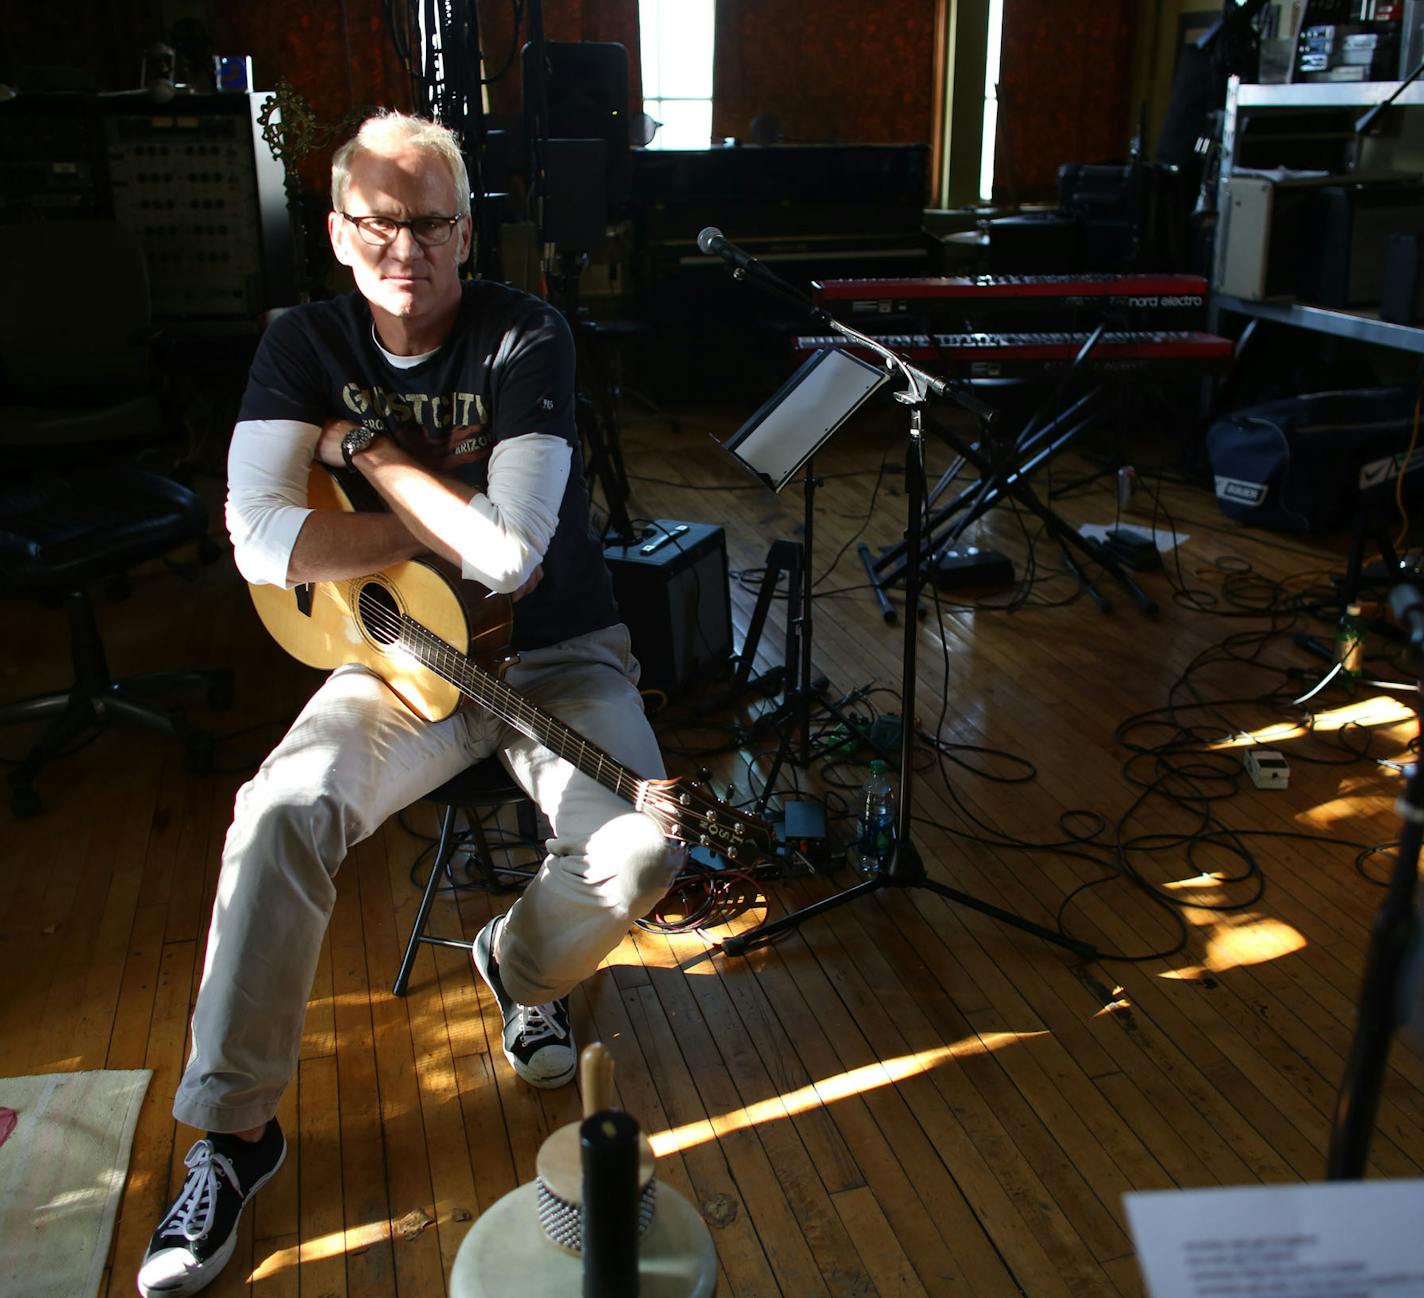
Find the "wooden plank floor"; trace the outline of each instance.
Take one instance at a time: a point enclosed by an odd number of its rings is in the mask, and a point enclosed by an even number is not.
[[[1331,638],[1328,579],[1341,547],[1245,530],[1223,519],[1206,493],[1175,480],[1176,443],[1146,427],[1127,439],[1142,474],[1186,535],[1168,571],[1140,578],[1162,610],[1150,619],[1108,582],[1109,617],[1083,595],[1033,518],[996,506],[962,541],[1005,550],[1027,584],[968,601],[945,593],[919,625],[915,725],[923,732],[913,784],[918,848],[932,880],[1098,947],[1092,961],[928,890],[891,890],[837,909],[741,959],[719,953],[715,940],[847,886],[844,867],[759,882],[749,908],[700,934],[633,933],[575,997],[578,1036],[611,1044],[621,1095],[662,1152],[659,1175],[699,1206],[714,1229],[722,1295],[1063,1295],[1117,1298],[1142,1293],[1121,1199],[1126,1191],[1320,1178],[1366,942],[1389,856],[1356,859],[1361,846],[1392,842],[1399,759],[1413,730],[1399,693],[1331,687],[1297,708],[1322,668],[1290,641],[1293,632]],[[238,669],[238,706],[207,718],[222,736],[219,773],[190,775],[170,743],[145,734],[106,734],[44,774],[42,816],[5,823],[0,855],[0,1075],[111,1067],[153,1069],[116,1234],[108,1292],[124,1295],[194,1135],[169,1117],[233,792],[315,681],[267,641],[227,560],[194,575],[154,567],[103,617],[116,670],[226,661]],[[244,1221],[237,1254],[212,1294],[438,1296],[472,1220],[532,1174],[541,1139],[578,1112],[574,1089],[540,1094],[516,1082],[501,1057],[496,1013],[461,952],[423,950],[407,999],[388,992],[418,899],[408,874],[434,815],[421,807],[359,846],[346,864],[309,1008],[300,1072],[282,1105],[293,1156]],[[816,460],[814,665],[856,720],[900,716],[902,628],[885,624],[865,589],[853,542],[892,545],[904,526],[905,437],[896,415],[863,413]],[[799,535],[800,483],[777,498],[754,486],[718,445],[747,411],[684,412],[674,421],[632,401],[623,433],[636,515],[725,524],[739,644],[771,540]],[[776,700],[709,684],[677,700],[650,699],[673,771],[707,769],[739,801],[761,790],[781,727],[755,735],[750,723]],[[1417,1177],[1424,1157],[1424,1064],[1397,1045],[1372,1149],[1372,1176]],[[65,681],[65,633],[58,613],[11,607],[0,691],[12,698]],[[833,835],[843,844],[867,754],[833,750],[835,717],[815,717],[816,761],[783,768],[777,793],[826,798]],[[1114,477],[1092,477],[1105,437],[1034,477],[1072,524],[1114,521]],[[1224,742],[1267,730],[1292,764],[1288,791],[1255,791]],[[435,926],[470,935],[509,898],[472,892],[437,906]],[[777,600],[759,647],[758,671],[781,662],[786,608]],[[953,457],[933,438],[925,448],[931,482]],[[1381,655],[1377,673],[1403,680],[1406,668]],[[12,728],[2,751],[21,753],[27,733]]]

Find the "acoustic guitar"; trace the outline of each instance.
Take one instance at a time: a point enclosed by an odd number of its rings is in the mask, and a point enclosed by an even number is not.
[[[405,561],[365,577],[307,583],[290,590],[271,585],[249,586],[260,619],[281,648],[304,664],[325,670],[356,662],[380,676],[409,709],[427,722],[445,719],[466,701],[478,704],[653,819],[669,839],[705,847],[745,865],[774,856],[776,834],[768,821],[722,804],[702,783],[687,778],[647,779],[637,776],[599,747],[530,702],[501,678],[516,659],[507,652],[512,619],[510,598],[460,577],[453,567],[434,555]],[[316,509],[355,510],[352,500],[336,477],[318,464],[309,481],[309,504]]]

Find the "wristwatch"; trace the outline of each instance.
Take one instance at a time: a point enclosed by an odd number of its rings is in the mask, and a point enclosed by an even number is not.
[[[366,450],[380,434],[379,430],[357,425],[345,434],[341,442],[342,455],[348,469],[355,469],[353,457]]]

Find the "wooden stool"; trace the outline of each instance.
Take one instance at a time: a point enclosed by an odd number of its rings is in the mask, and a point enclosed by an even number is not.
[[[476,843],[470,858],[492,892],[500,889],[481,815],[506,805],[520,805],[521,829],[532,842],[535,838],[534,805],[495,757],[489,757],[470,767],[424,796],[423,800],[443,806],[438,844],[414,925],[392,991],[397,996],[405,995],[418,948],[422,943],[471,950],[474,942],[428,935],[425,930],[437,890],[443,881],[447,887],[455,887],[452,862],[458,842],[456,816],[463,807]]]

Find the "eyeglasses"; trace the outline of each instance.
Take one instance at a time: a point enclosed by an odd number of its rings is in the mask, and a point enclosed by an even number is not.
[[[403,220],[377,215],[352,215],[343,211],[339,214],[347,221],[356,226],[362,241],[369,245],[379,247],[388,245],[395,239],[402,228],[407,229],[416,242],[426,247],[442,246],[448,242],[461,216],[425,216]]]

